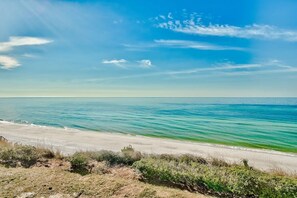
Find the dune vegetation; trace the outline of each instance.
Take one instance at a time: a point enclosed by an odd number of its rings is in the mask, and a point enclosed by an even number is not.
[[[206,197],[210,196],[219,197],[297,197],[297,177],[293,175],[288,175],[280,171],[264,172],[249,166],[248,161],[243,160],[241,164],[231,164],[219,159],[206,159],[191,155],[155,155],[143,154],[135,150],[130,146],[123,148],[120,152],[102,151],[77,152],[69,156],[64,156],[60,153],[49,149],[25,145],[11,144],[3,138],[0,144],[0,197],[60,197],[181,197]]]

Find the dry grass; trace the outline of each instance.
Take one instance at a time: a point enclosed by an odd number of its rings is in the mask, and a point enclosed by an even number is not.
[[[283,170],[279,168],[276,168],[272,169],[268,172],[273,175],[278,176],[284,177],[287,176],[297,179],[297,174],[296,172],[292,173],[288,173]]]
[[[191,198],[198,197],[204,197],[206,196],[191,193],[184,191],[142,183],[137,180],[132,169],[126,168],[113,168],[108,174],[91,174],[84,176],[64,170],[66,166],[60,166],[56,167],[54,166],[49,168],[43,167],[35,167],[27,169],[23,168],[8,168],[0,167],[0,197],[16,197],[27,192],[32,192],[38,197],[49,197],[55,195],[59,195],[62,197],[74,197],[81,194],[79,197],[139,197],[187,197]]]
[[[0,136],[0,148],[3,147],[7,147],[11,145],[11,143],[9,143],[7,139],[2,136]]]
[[[205,197],[204,195],[196,194],[181,190],[147,184],[139,181],[140,176],[135,170],[128,166],[111,165],[106,161],[102,161],[88,160],[91,167],[90,174],[83,176],[79,174],[71,172],[71,162],[68,157],[64,157],[60,152],[53,152],[52,150],[39,147],[26,146],[10,143],[4,138],[0,138],[0,149],[2,157],[4,156],[6,160],[16,162],[7,165],[3,158],[0,160],[3,165],[0,165],[0,197],[49,197],[53,198],[62,197],[125,197],[145,198],[162,197],[187,197],[191,198],[196,197]],[[27,153],[19,153],[24,150],[28,150],[30,156],[37,158],[31,166],[24,166],[20,163],[27,155]],[[131,148],[126,148],[125,152],[130,152]],[[126,155],[122,157],[128,157]],[[127,162],[130,163],[129,159]]]

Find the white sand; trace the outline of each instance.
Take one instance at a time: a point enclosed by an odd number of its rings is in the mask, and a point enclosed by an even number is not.
[[[0,121],[0,136],[4,137],[10,141],[25,144],[36,145],[40,145],[52,148],[57,149],[66,154],[70,154],[76,151],[87,150],[107,150],[118,151],[125,146],[132,145],[136,150],[147,153],[153,153],[162,154],[160,153],[177,154],[186,153],[198,155],[204,157],[212,157],[224,159],[229,162],[239,162],[243,159],[248,159],[250,165],[263,170],[280,169],[290,173],[297,173],[297,155],[293,154],[273,151],[243,148],[193,142],[154,138],[108,133],[104,133],[88,131],[83,131],[72,129],[66,129],[18,124],[2,121]]]

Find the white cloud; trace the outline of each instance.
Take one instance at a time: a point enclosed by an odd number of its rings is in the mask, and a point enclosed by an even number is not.
[[[253,39],[281,40],[289,41],[293,42],[297,42],[297,31],[295,30],[282,29],[275,26],[254,24],[243,26],[242,27],[225,24],[215,24],[203,25],[201,22],[201,18],[196,18],[196,15],[189,18],[191,19],[179,20],[173,20],[173,19],[157,24],[157,27],[171,30],[176,32],[180,32],[188,34],[202,35],[209,36],[231,37]]]
[[[137,61],[132,61],[132,62],[125,59],[113,59],[111,60],[103,60],[102,63],[105,64],[110,64],[123,68],[129,68],[138,67],[145,68],[149,68],[153,66],[151,60],[145,59]],[[126,64],[129,62],[131,62],[131,64],[129,65]],[[135,64],[136,62],[137,64],[137,65]]]
[[[116,64],[125,63],[128,61],[124,59],[118,59],[120,60],[115,59],[113,60],[106,60],[102,61],[102,63],[107,64]]]
[[[9,56],[0,56],[0,63],[1,69],[12,69],[17,67],[21,65],[19,63],[16,59]]]
[[[0,42],[0,52],[5,52],[10,51],[14,49],[14,47],[24,46],[41,45],[51,43],[52,41],[47,39],[34,37],[9,37],[9,41],[5,42]],[[21,65],[16,59],[9,56],[1,55],[0,56],[0,63],[1,69],[12,69]],[[22,55],[25,57],[33,57],[33,55],[27,54]]]
[[[36,58],[38,56],[31,54],[26,53],[22,55],[23,57],[28,58]]]
[[[151,68],[153,66],[151,60],[144,59],[144,60],[137,61],[140,65],[139,66],[143,68]]]
[[[52,41],[47,39],[34,37],[9,37],[9,41],[5,42],[0,42],[0,52],[2,52],[9,51],[13,49],[13,47],[22,46],[41,45],[51,43]]]
[[[244,49],[236,47],[221,46],[209,44],[210,43],[205,43],[193,41],[183,40],[166,40],[163,39],[159,40],[155,40],[155,43],[162,46],[166,46],[176,48],[188,48],[202,50],[244,50]]]
[[[112,60],[103,60],[102,63],[105,64],[112,64],[117,66],[120,67],[124,68],[126,66],[122,65],[128,62],[128,61],[124,59],[114,59]]]

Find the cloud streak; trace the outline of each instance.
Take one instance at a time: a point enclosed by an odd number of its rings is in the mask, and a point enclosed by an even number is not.
[[[0,64],[1,68],[0,66],[1,69],[5,69],[7,70],[15,68],[20,66],[20,64],[16,59],[9,56],[4,56],[0,55]]]
[[[151,68],[153,66],[151,60],[147,59],[140,60],[136,61],[129,61],[125,59],[113,59],[111,60],[103,60],[102,63],[105,64],[111,64],[121,68],[136,67],[138,67],[146,69]],[[128,65],[126,64],[130,62],[130,64]]]
[[[125,67],[123,64],[127,63],[128,61],[124,59],[115,59],[111,60],[103,60],[102,63],[105,64],[111,64],[115,65],[119,67]]]
[[[10,51],[12,51],[15,47],[28,46],[42,45],[47,44],[52,42],[52,41],[47,39],[34,37],[9,37],[9,41],[5,42],[0,42],[0,53],[4,53]],[[0,63],[1,69],[7,69],[7,70],[15,68],[20,66],[21,65],[18,61],[18,60],[10,56],[2,55],[0,55]],[[29,57],[28,53],[23,56],[25,57]],[[30,57],[33,57],[33,55],[30,55]]]
[[[295,30],[284,29],[274,26],[268,25],[254,24],[243,26],[237,26],[226,24],[213,24],[205,25],[201,23],[201,17],[197,18],[193,15],[190,19],[180,20],[175,20],[171,15],[171,18],[166,19],[161,22],[157,23],[157,27],[170,30],[175,32],[179,32],[187,34],[206,36],[229,37],[250,39],[254,39],[277,40],[282,40],[292,42],[297,42],[297,31]]]
[[[246,51],[246,49],[238,47],[224,46],[212,44],[211,43],[201,42],[189,40],[179,40],[157,39],[152,42],[148,43],[129,44],[123,44],[124,47],[129,50],[136,51],[146,51],[151,48],[158,48],[163,47],[170,48],[191,49],[199,50],[220,51],[230,50],[235,51]]]
[[[53,42],[52,40],[44,39],[45,38],[29,37],[9,37],[9,41],[5,42],[0,42],[0,52],[4,52],[13,50],[14,47],[25,46],[42,45],[47,44]]]
[[[159,39],[161,40],[157,40],[153,41],[159,46],[162,46],[174,48],[183,48],[187,49],[187,48],[191,49],[204,50],[238,50],[242,51],[245,49],[237,47],[232,47],[224,46],[214,45],[207,43],[193,41],[185,40],[171,40]]]
[[[272,60],[265,63],[240,64],[233,64],[229,63],[221,64],[217,66],[197,68],[190,69],[186,70],[168,71],[157,72],[140,74],[124,76],[116,77],[103,78],[89,79],[85,81],[90,82],[96,82],[117,80],[137,78],[141,78],[159,76],[167,76],[177,78],[186,78],[202,76],[208,77],[213,76],[233,76],[254,75],[274,73],[297,73],[297,67],[286,65],[276,60]]]

